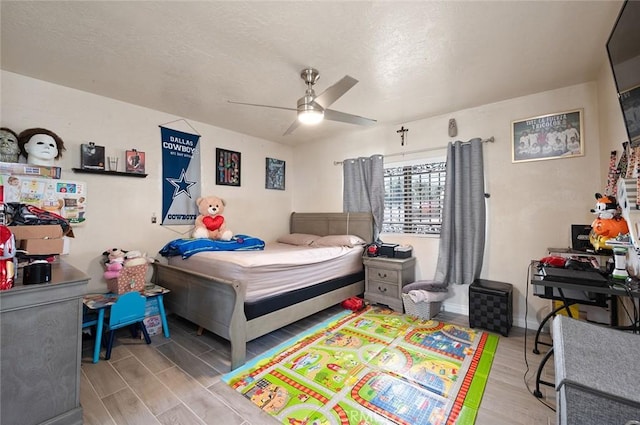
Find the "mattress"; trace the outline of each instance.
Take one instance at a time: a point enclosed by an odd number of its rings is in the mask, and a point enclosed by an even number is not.
[[[267,243],[263,251],[234,251],[200,252],[185,260],[178,256],[167,259],[170,265],[216,278],[247,282],[246,302],[253,302],[279,294],[303,288],[362,271],[363,246],[347,247],[340,246],[332,247],[312,247],[291,245],[274,242]]]

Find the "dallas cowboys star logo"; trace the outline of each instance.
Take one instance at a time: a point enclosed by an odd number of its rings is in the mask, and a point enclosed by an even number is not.
[[[184,193],[191,199],[191,195],[189,191],[189,188],[198,182],[186,180],[186,173],[184,169],[182,169],[181,174],[179,179],[169,178],[165,179],[175,187],[172,199],[175,199],[179,194]]]

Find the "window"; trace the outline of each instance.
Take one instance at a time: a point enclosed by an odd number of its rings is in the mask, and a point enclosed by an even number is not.
[[[446,176],[446,162],[441,161],[417,164],[385,167],[384,174],[385,198],[384,216],[382,233],[396,233],[426,235],[432,234],[439,235],[441,230],[443,204]]]

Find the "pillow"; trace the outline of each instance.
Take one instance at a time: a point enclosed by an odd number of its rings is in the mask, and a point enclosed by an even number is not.
[[[361,238],[357,236],[353,235],[327,235],[329,236],[324,236],[317,239],[310,246],[319,247],[325,247],[338,246],[353,247],[357,245],[363,245],[367,243]]]
[[[321,237],[317,235],[298,233],[287,234],[282,236],[277,239],[277,242],[293,245],[304,246],[312,245],[311,244],[317,239]]]

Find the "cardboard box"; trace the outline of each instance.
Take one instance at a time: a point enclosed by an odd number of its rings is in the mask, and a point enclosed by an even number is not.
[[[63,231],[61,225],[24,225],[20,226],[10,226],[9,229],[14,235],[16,240],[37,239],[60,239],[63,235]]]
[[[63,253],[64,243],[62,238],[63,232],[61,225],[34,225],[30,226],[10,226],[9,229],[14,235],[19,249],[27,251],[28,255],[42,255],[59,254]]]
[[[28,239],[20,241],[18,245],[19,249],[27,251],[27,255],[45,255],[62,254],[64,245],[62,238],[58,239]]]

